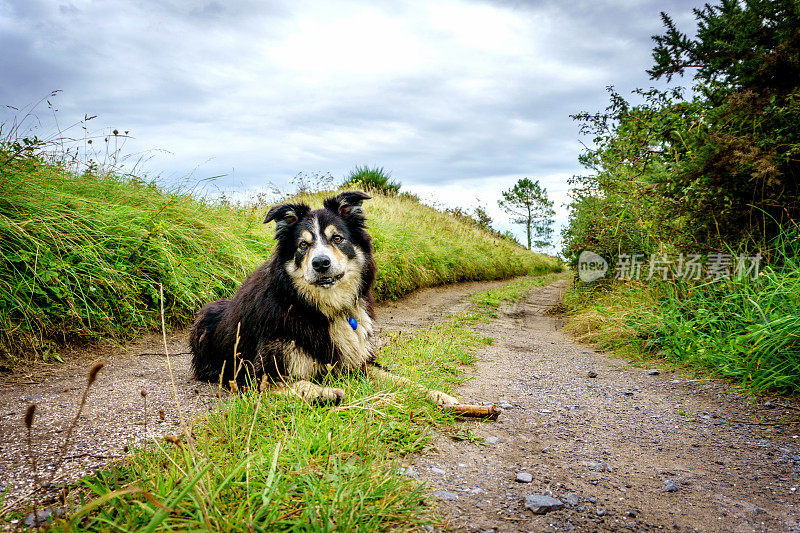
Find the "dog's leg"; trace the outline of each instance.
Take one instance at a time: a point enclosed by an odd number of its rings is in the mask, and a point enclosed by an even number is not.
[[[458,399],[443,392],[436,390],[427,388],[407,378],[394,374],[374,365],[367,365],[367,373],[370,377],[394,384],[399,384],[416,388],[425,392],[428,398],[434,403],[443,407],[448,407],[460,404]]]
[[[309,402],[338,403],[345,397],[345,391],[339,388],[325,387],[320,386],[305,380],[299,380],[291,383],[279,383],[269,389],[274,393],[297,397]]]

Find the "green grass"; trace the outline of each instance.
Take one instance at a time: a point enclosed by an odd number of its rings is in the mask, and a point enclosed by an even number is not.
[[[328,384],[346,389],[346,402],[338,407],[309,405],[300,401],[251,389],[236,395],[226,395],[216,411],[192,422],[192,440],[178,446],[161,441],[135,453],[128,459],[81,482],[67,499],[79,494],[83,500],[54,526],[54,530],[113,531],[229,530],[234,531],[345,531],[418,530],[422,524],[435,523],[424,505],[431,499],[419,482],[398,472],[414,455],[430,448],[436,430],[453,434],[454,439],[474,438],[456,423],[450,414],[433,406],[412,389],[377,383],[357,374],[330,380]],[[516,300],[545,280],[515,280],[506,288],[473,297],[478,302],[467,312],[426,328],[390,336],[378,357],[384,365],[414,381],[449,392],[463,380],[465,366],[473,363],[478,350],[492,341],[469,329],[475,322],[489,320],[499,305]]]
[[[396,195],[401,187],[401,182],[391,180],[391,172],[386,170],[382,167],[370,167],[367,165],[357,166],[352,169],[344,180],[343,187],[351,187],[356,186],[368,191],[377,192],[383,192],[392,195]]]
[[[634,357],[658,357],[672,364],[697,369],[732,380],[751,390],[793,394],[800,392],[800,266],[797,261],[798,235],[788,232],[783,244],[777,248],[776,266],[763,268],[757,280],[725,280],[706,284],[682,282],[620,283],[592,288],[578,285],[565,300],[573,315],[567,327],[582,340]]]
[[[273,226],[261,224],[270,205],[260,201],[241,206],[222,201],[212,202],[185,191],[165,189],[136,177],[98,172],[71,173],[31,155],[12,158],[0,146],[0,362],[34,358],[56,359],[61,345],[104,337],[124,340],[145,329],[157,328],[160,323],[158,300],[159,283],[164,287],[167,324],[174,326],[186,325],[205,302],[232,295],[245,277],[271,254]],[[377,299],[392,299],[423,287],[468,280],[501,279],[562,269],[559,261],[524,249],[422,204],[408,195],[388,197],[378,194],[365,204],[379,271],[375,287]],[[322,194],[299,197],[319,208]]]

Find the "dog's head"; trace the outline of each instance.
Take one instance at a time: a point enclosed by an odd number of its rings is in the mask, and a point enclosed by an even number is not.
[[[322,209],[312,210],[306,204],[284,204],[273,207],[268,213],[264,223],[276,220],[277,259],[283,266],[297,289],[320,308],[337,309],[348,303],[352,305],[358,292],[368,289],[363,282],[365,270],[372,266],[370,238],[365,229],[365,218],[361,208],[362,202],[371,197],[363,192],[349,191],[325,200]]]

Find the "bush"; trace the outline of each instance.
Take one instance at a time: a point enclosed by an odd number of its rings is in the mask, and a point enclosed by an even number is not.
[[[370,167],[365,165],[363,166],[356,166],[349,174],[343,183],[343,187],[358,187],[363,189],[368,192],[377,192],[385,194],[397,195],[401,186],[400,182],[390,180],[391,172],[387,171],[382,167]]]

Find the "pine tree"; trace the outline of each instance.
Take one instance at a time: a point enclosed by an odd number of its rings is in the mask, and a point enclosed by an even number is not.
[[[527,249],[540,248],[547,248],[551,245],[553,218],[555,212],[553,208],[553,202],[548,199],[546,189],[540,186],[539,181],[522,178],[511,189],[502,192],[503,199],[498,201],[499,206],[512,216],[512,223],[525,225],[527,234]]]

